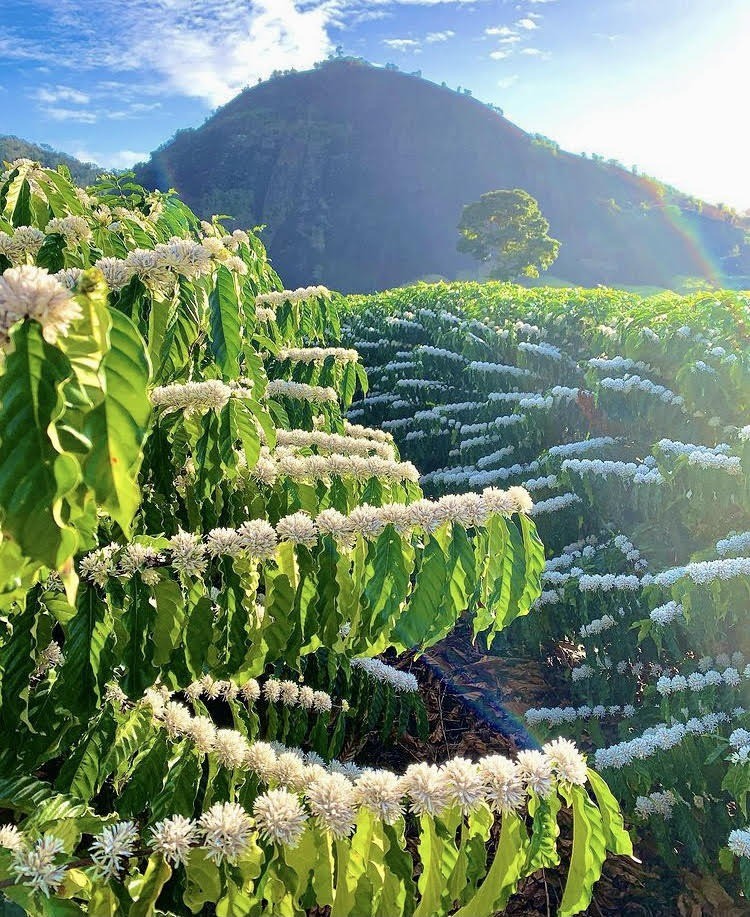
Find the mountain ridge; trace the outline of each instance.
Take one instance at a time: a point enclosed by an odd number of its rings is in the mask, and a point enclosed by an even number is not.
[[[55,168],[59,165],[65,165],[70,171],[74,181],[83,186],[94,183],[100,174],[107,170],[93,163],[84,162],[70,155],[55,149],[46,144],[38,144],[25,140],[14,135],[0,135],[0,162],[6,161],[11,162],[21,158],[31,159],[48,168]]]

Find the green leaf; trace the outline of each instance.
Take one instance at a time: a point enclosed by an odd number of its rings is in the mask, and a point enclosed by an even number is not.
[[[400,611],[408,595],[410,576],[414,558],[414,551],[389,524],[376,540],[372,558],[373,572],[365,587],[365,594],[371,610],[370,632],[373,643]]]
[[[140,494],[137,477],[142,458],[142,449],[151,412],[147,391],[150,375],[150,366],[144,342],[132,322],[119,312],[113,311],[111,315],[113,324],[110,334],[111,347],[103,362],[106,395],[103,401],[86,416],[84,431],[92,443],[91,451],[83,465],[84,479],[96,496],[97,501],[117,522],[126,534],[130,532],[130,523],[140,503]]]
[[[221,876],[215,863],[210,859],[206,850],[198,848],[191,850],[185,865],[186,887],[182,900],[194,915],[201,912],[206,904],[215,903],[220,898],[222,886]]]
[[[39,607],[36,595],[33,593],[27,596],[23,612],[12,617],[11,622],[12,634],[5,641],[0,654],[0,665],[2,672],[0,700],[0,728],[7,735],[11,735],[18,730],[20,722],[30,726],[28,718],[29,680],[36,666],[37,638],[37,618]],[[18,747],[14,751],[22,751]]]
[[[156,603],[156,615],[153,627],[154,665],[159,666],[165,665],[168,661],[172,652],[180,642],[184,626],[186,616],[184,595],[178,583],[170,579],[162,579],[153,588],[153,592]]]
[[[589,799],[585,788],[580,786],[572,786],[570,790],[573,809],[573,846],[568,874],[562,900],[558,912],[561,917],[569,917],[585,910],[591,902],[594,884],[599,879],[606,856],[606,845],[601,813]]]
[[[596,798],[602,819],[602,823],[606,841],[607,850],[615,854],[633,856],[633,850],[632,841],[624,826],[622,814],[618,802],[601,776],[595,770],[587,769],[589,783]]]
[[[402,917],[412,917],[416,901],[416,888],[413,878],[413,863],[408,851],[404,833],[404,821],[400,818],[393,826],[383,823],[383,828],[388,844],[384,859],[386,869],[382,892],[376,917],[391,917],[395,915]]]
[[[164,886],[173,872],[161,855],[155,853],[149,858],[145,873],[142,877],[128,883],[128,889],[134,901],[128,913],[129,917],[153,917],[157,900]]]
[[[477,893],[457,912],[453,917],[491,917],[504,908],[524,874],[527,859],[528,841],[525,827],[519,816],[514,813],[505,813],[502,817],[501,831],[494,859]]]
[[[370,914],[376,909],[385,878],[384,860],[385,838],[382,827],[382,821],[367,809],[361,808],[357,816],[355,832],[351,838],[336,841],[337,863],[337,876],[335,897],[331,911],[331,917],[358,917]]]
[[[533,820],[526,872],[532,873],[541,868],[552,868],[558,865],[560,860],[556,842],[560,832],[557,820],[557,816],[561,806],[561,801],[558,793],[554,791],[545,797],[531,796],[528,807]]]
[[[247,466],[251,468],[256,464],[260,451],[261,442],[254,416],[249,409],[240,399],[231,398],[221,411],[219,433],[221,458],[225,465],[230,467],[236,465],[235,444],[239,441],[247,461]]]
[[[4,375],[0,379],[0,506],[4,536],[15,538],[26,556],[57,570],[75,551],[78,539],[74,529],[64,524],[61,515],[64,491],[70,482],[58,482],[60,453],[53,444],[50,434],[62,412],[61,386],[70,377],[71,367],[64,355],[42,339],[41,326],[26,320],[12,335],[14,350],[7,356]]]
[[[441,822],[429,815],[423,814],[420,818],[420,830],[418,851],[423,870],[418,881],[420,900],[413,917],[441,917],[447,913],[452,903],[448,898],[447,881],[455,866],[458,856],[458,851],[452,836]]]
[[[55,233],[49,233],[46,237],[35,259],[37,266],[46,268],[50,274],[56,273],[65,267],[64,251],[65,251],[65,239],[61,234]]]
[[[397,620],[393,635],[394,639],[405,649],[421,645],[434,624],[441,621],[441,612],[448,607],[451,619],[454,617],[452,603],[446,603],[448,576],[446,557],[437,539],[430,537],[422,553],[421,563],[416,576],[413,594],[409,603]]]
[[[210,345],[214,356],[225,376],[236,380],[239,376],[239,356],[241,348],[239,305],[234,277],[226,267],[220,266],[217,271],[215,285],[209,297]]]
[[[14,227],[25,226],[31,225],[33,221],[31,206],[31,191],[29,181],[24,178],[20,185],[13,212],[11,219]]]

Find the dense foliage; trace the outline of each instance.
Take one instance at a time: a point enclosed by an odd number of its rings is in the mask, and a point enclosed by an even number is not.
[[[198,214],[230,213],[243,225],[265,224],[264,238],[273,261],[287,283],[324,282],[343,291],[373,291],[431,276],[473,276],[477,265],[456,251],[456,227],[463,206],[492,188],[523,188],[537,200],[562,248],[552,273],[577,284],[645,284],[673,288],[675,276],[712,277],[712,264],[728,274],[750,275],[750,247],[744,242],[748,226],[734,225],[717,208],[678,198],[657,183],[613,165],[549,148],[474,98],[416,77],[352,60],[332,60],[313,71],[287,74],[245,90],[197,129],[181,131],[138,170],[139,181],[150,187],[175,188]]]
[[[542,214],[537,201],[522,189],[485,192],[479,200],[464,206],[458,228],[459,235],[458,250],[469,254],[480,262],[489,264],[491,277],[502,280],[516,280],[522,277],[537,277],[553,263],[559,252],[560,243],[548,235],[549,224]]]
[[[509,760],[500,756],[412,765],[402,775],[337,759],[350,732],[380,726],[384,740],[420,715],[413,677],[374,658],[384,650],[429,647],[462,616],[490,640],[538,599],[544,559],[525,490],[488,488],[483,494],[423,500],[414,466],[400,460],[390,434],[348,423],[342,414],[368,383],[356,351],[340,347],[337,302],[321,286],[283,292],[256,236],[201,222],[173,195],[148,194],[124,177],[77,190],[64,175],[24,159],[8,167],[0,187],[0,327],[5,352],[0,377],[0,675],[0,879],[5,913],[41,915],[296,915],[327,906],[333,915],[490,915],[503,908],[523,877],[559,862],[557,814],[569,809],[574,834],[561,915],[585,910],[607,853],[632,850],[613,796],[571,742],[556,742]]]
[[[527,727],[543,739],[559,734],[587,741],[640,836],[656,846],[667,866],[716,873],[730,891],[750,877],[747,801],[750,790],[750,646],[747,635],[750,578],[750,304],[746,295],[721,293],[681,298],[671,294],[646,299],[612,290],[530,290],[492,283],[416,286],[350,302],[349,339],[365,356],[372,389],[348,416],[392,431],[403,453],[423,469],[422,486],[433,495],[521,483],[536,497],[532,514],[547,548],[544,589],[531,615],[515,622],[492,645],[499,655],[547,660],[547,703],[526,709]]]

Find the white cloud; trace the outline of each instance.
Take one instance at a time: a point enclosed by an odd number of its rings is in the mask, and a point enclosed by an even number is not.
[[[506,58],[510,56],[511,52],[509,51],[497,50],[490,53],[490,58],[494,60],[501,60]]]
[[[60,85],[49,87],[43,87],[37,90],[35,96],[38,101],[48,105],[53,105],[59,102],[65,102],[82,105],[87,105],[90,101],[90,96],[86,93],[80,91],[71,87]]]
[[[334,48],[333,29],[349,29],[356,23],[406,7],[464,6],[490,0],[188,0],[98,0],[26,0],[48,27],[55,41],[33,41],[22,34],[0,29],[0,59],[27,60],[54,67],[54,72],[92,72],[111,82],[146,81],[159,83],[160,96],[173,94],[202,99],[209,107],[224,104],[245,87],[269,76],[275,70],[306,69],[327,57]],[[109,107],[117,111],[124,109],[121,98],[107,98]],[[431,34],[430,43],[447,39],[449,30]],[[400,49],[416,53],[417,47],[406,45]],[[124,47],[122,35],[128,36]]]
[[[105,152],[94,152],[84,148],[80,148],[71,153],[75,158],[85,162],[92,162],[100,165],[105,168],[124,169],[130,168],[138,162],[148,160],[150,154],[146,152],[141,152],[129,150],[125,150]]]
[[[152,103],[132,103],[124,108],[104,111],[102,115],[107,118],[113,120],[122,120],[140,117],[158,109],[162,107],[160,102]]]
[[[404,53],[409,52],[418,53],[421,49],[420,42],[412,39],[405,39],[395,38],[393,39],[384,39],[382,43],[394,50]]]
[[[96,123],[98,119],[98,114],[94,111],[83,109],[73,109],[62,107],[42,107],[41,110],[44,115],[49,118],[56,121],[77,122],[79,123],[92,124]]]
[[[495,36],[506,37],[517,36],[517,33],[512,29],[507,26],[502,26],[500,27],[490,27],[485,29],[485,34],[488,36]]]
[[[529,18],[522,18],[516,22],[516,26],[523,29],[528,30],[533,30],[538,29],[538,25],[533,19]]]
[[[451,30],[447,30],[439,32],[432,32],[428,33],[425,39],[427,43],[437,43],[447,41],[455,36],[455,32]]]
[[[517,74],[516,74],[500,79],[497,83],[498,87],[505,89],[509,88],[518,81],[519,78]]]
[[[545,60],[549,59],[551,55],[550,52],[544,51],[538,48],[534,47],[528,47],[520,50],[519,54],[520,53],[525,55],[532,56]]]
[[[279,70],[308,68],[334,50],[328,29],[341,15],[341,4],[351,0],[315,0],[302,7],[293,0],[192,0],[188,3],[178,0],[101,0],[96,5],[85,0],[32,0],[35,6],[44,8],[56,30],[56,44],[32,43],[18,35],[0,34],[0,57],[52,62],[60,69],[153,73],[162,80],[161,91],[202,99],[211,105],[224,104],[246,86]],[[123,52],[122,35],[127,35],[127,50]]]

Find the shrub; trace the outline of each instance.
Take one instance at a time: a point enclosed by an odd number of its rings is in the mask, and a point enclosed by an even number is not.
[[[714,875],[720,862],[728,889],[748,888],[747,795],[750,790],[750,718],[746,712],[750,654],[746,636],[750,575],[750,427],[746,426],[750,401],[749,303],[746,295],[723,292],[681,297],[671,294],[647,298],[612,290],[530,290],[490,283],[422,285],[349,301],[347,338],[363,353],[374,388],[348,415],[359,423],[374,420],[392,432],[404,454],[427,471],[420,482],[432,496],[493,486],[523,485],[536,497],[532,515],[548,548],[543,590],[532,614],[513,623],[492,644],[498,654],[547,657],[551,706],[527,708],[526,722],[542,740],[560,734],[586,741],[641,836],[655,844],[669,867],[693,867]]]
[[[561,914],[585,909],[607,851],[631,850],[613,796],[571,743],[554,743],[510,761],[499,757],[413,765],[402,775],[335,760],[347,728],[358,728],[357,697],[370,723],[382,716],[386,739],[395,716],[418,714],[411,679],[373,660],[381,651],[426,648],[466,615],[477,632],[495,635],[515,616],[526,614],[539,594],[544,554],[522,488],[439,500],[423,500],[414,466],[401,460],[389,434],[348,423],[342,413],[368,382],[356,352],[340,347],[337,300],[322,287],[283,292],[256,236],[199,220],[172,194],[148,194],[125,176],[78,190],[61,174],[24,160],[11,165],[0,184],[0,307],[5,353],[0,380],[0,586],[2,590],[0,780],[0,886],[6,898],[31,915],[280,914],[331,906],[333,914],[487,914],[502,908],[522,877],[558,861],[556,815],[562,804],[573,810],[573,852]]]

